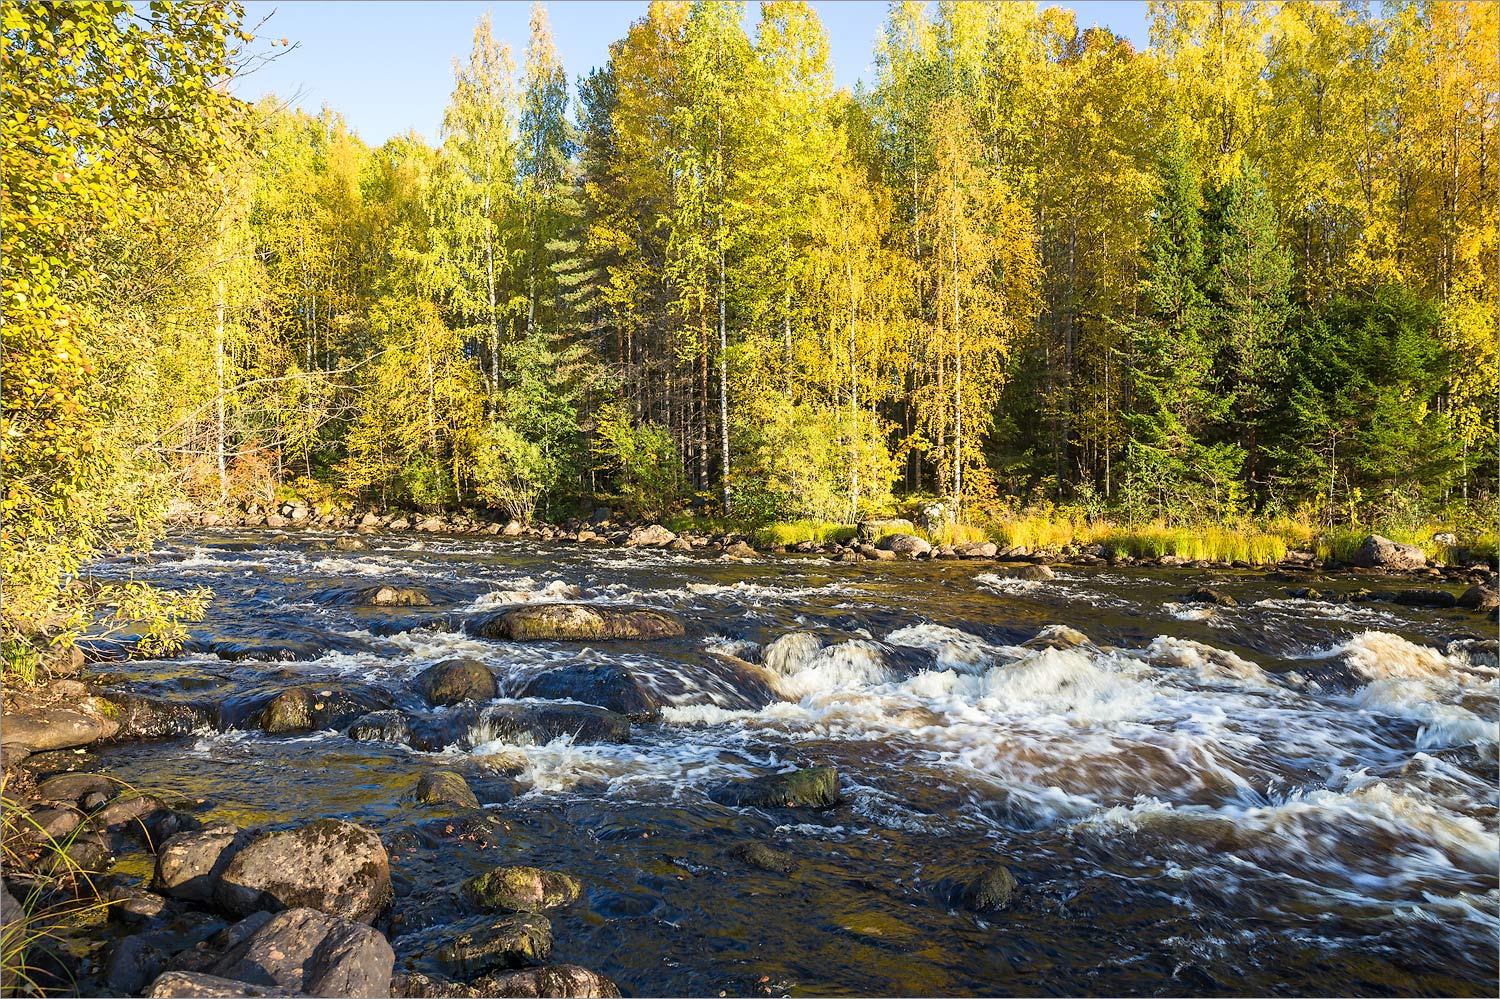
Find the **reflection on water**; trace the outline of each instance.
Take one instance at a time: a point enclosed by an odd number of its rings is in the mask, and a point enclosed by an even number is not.
[[[556,918],[556,959],[597,967],[633,994],[1495,994],[1500,895],[1496,809],[1497,677],[1493,650],[1452,643],[1488,630],[1464,612],[1295,600],[1260,575],[1212,573],[1241,606],[1204,608],[1179,603],[1199,574],[1065,570],[1053,581],[1012,580],[971,562],[837,565],[788,557],[729,564],[670,552],[378,537],[368,553],[308,554],[304,537],[201,533],[165,545],[153,565],[100,566],[173,585],[211,585],[219,596],[186,658],[116,666],[120,679],[160,695],[207,702],[321,678],[376,684],[407,705],[410,679],[436,660],[477,657],[498,671],[502,695],[539,670],[575,660],[628,667],[665,705],[660,721],[634,725],[629,743],[545,742],[484,730],[434,753],[327,732],[288,738],[207,727],[182,740],[107,749],[106,765],[134,784],[212,800],[210,815],[244,824],[341,815],[378,827],[392,851],[398,898],[390,926],[400,955],[402,931],[444,920],[456,882],[499,862],[523,862],[577,873],[587,897]],[[663,643],[511,644],[465,635],[464,618],[516,603],[560,600],[659,605],[684,617],[688,637]],[[725,780],[811,762],[838,767],[846,802],[830,812],[769,811],[716,805],[708,793]],[[437,761],[459,768],[487,807],[484,817],[442,816],[412,804],[410,786]],[[981,918],[954,906],[954,887],[996,859],[1013,869],[1021,888],[1013,908]],[[372,580],[427,588],[436,607],[377,610],[330,604],[318,596]],[[797,861],[789,875],[751,869],[729,853],[748,838],[772,842]]]

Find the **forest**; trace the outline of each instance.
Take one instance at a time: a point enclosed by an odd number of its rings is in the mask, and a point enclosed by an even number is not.
[[[168,507],[265,507],[294,494],[314,504],[494,510],[524,522],[611,508],[641,519],[695,518],[749,531],[779,524],[847,524],[934,497],[957,523],[993,533],[1031,521],[1316,532],[1355,528],[1494,539],[1497,487],[1497,4],[1474,2],[1152,3],[1149,49],[1034,3],[891,3],[868,87],[834,89],[826,33],[808,3],[653,2],[597,68],[561,66],[541,4],[521,51],[494,37],[486,16],[458,59],[437,145],[413,131],[372,149],[330,108],[312,117],[271,97],[250,105],[233,96],[233,77],[287,42],[258,40],[235,2],[4,5],[4,619],[7,641],[82,612],[61,582],[99,550],[154,531]]]

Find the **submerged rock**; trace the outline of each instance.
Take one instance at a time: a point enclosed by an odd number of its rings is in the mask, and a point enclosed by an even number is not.
[[[468,984],[415,972],[396,975],[392,983],[392,995],[404,999],[540,999],[545,996],[560,999],[618,999],[621,991],[614,982],[598,973],[580,966],[563,964],[480,976]]]
[[[1021,643],[1021,647],[1031,649],[1049,649],[1066,650],[1089,644],[1090,640],[1081,631],[1066,625],[1050,625],[1043,628],[1036,636]]]
[[[472,918],[437,926],[400,938],[405,962],[413,960],[430,963],[446,973],[465,979],[495,969],[513,968],[544,961],[552,951],[552,928],[549,919],[539,915],[497,916],[493,914],[483,914]]]
[[[839,780],[836,770],[830,766],[819,766],[789,772],[736,781],[718,788],[711,795],[712,800],[725,805],[779,808],[784,807],[804,807],[822,809],[834,807],[840,802]]]
[[[497,867],[464,882],[461,888],[467,899],[477,907],[489,910],[516,912],[538,912],[567,905],[577,900],[582,890],[581,884],[573,877],[563,873],[522,866]]]
[[[466,700],[483,702],[494,699],[499,693],[493,673],[480,661],[469,659],[459,659],[437,663],[424,671],[415,679],[414,686],[430,704],[437,706],[456,704]]]
[[[518,696],[554,700],[570,700],[598,706],[633,720],[652,720],[660,714],[661,700],[627,667],[612,663],[576,663],[530,676],[522,682]]]
[[[434,805],[449,804],[464,808],[480,808],[480,803],[462,776],[451,771],[437,770],[423,774],[417,783],[414,793],[416,799],[420,804]]]
[[[518,641],[554,640],[581,641],[612,639],[651,640],[682,636],[685,632],[682,624],[674,615],[656,609],[560,603],[556,604],[534,604],[509,608],[475,621],[471,626],[472,632],[482,637]]]
[[[1370,534],[1351,558],[1353,566],[1402,571],[1423,568],[1426,564],[1426,555],[1419,546],[1396,543],[1380,535]]]
[[[728,852],[731,857],[759,870],[782,874],[789,873],[798,867],[798,862],[791,854],[774,848],[760,841],[751,840],[736,844]]]
[[[376,833],[364,827],[340,820],[324,819],[293,829],[255,834],[233,854],[214,887],[214,898],[222,908],[239,915],[261,910],[276,911],[292,908],[309,908],[361,922],[371,922],[389,903],[392,896],[388,854]]]
[[[410,745],[422,751],[437,752],[452,746],[468,749],[496,740],[521,745],[543,744],[564,736],[578,743],[629,742],[630,718],[594,705],[538,702],[475,705],[471,702],[458,705],[451,710],[429,714],[407,713],[397,710],[373,712],[358,719],[348,730],[349,737],[362,741],[384,741]]]
[[[1009,906],[1014,898],[1017,886],[1014,877],[1006,866],[997,863],[985,869],[966,884],[960,892],[960,901],[965,908],[978,913],[993,912]]]

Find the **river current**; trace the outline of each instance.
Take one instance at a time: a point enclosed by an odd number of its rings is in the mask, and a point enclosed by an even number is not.
[[[667,702],[659,722],[634,725],[628,744],[517,744],[479,735],[436,754],[332,731],[281,737],[207,724],[183,738],[100,749],[105,769],[140,789],[205,802],[200,817],[253,825],[342,816],[378,829],[392,854],[396,894],[391,930],[400,963],[401,929],[443,921],[458,881],[503,862],[567,871],[584,881],[585,897],[555,916],[555,961],[587,965],[615,979],[627,995],[1496,995],[1500,920],[1497,677],[1493,627],[1471,612],[1294,598],[1266,573],[1061,568],[1053,581],[1014,580],[995,562],[960,561],[840,564],[816,557],[766,556],[744,562],[668,551],[422,536],[367,536],[368,552],[310,551],[307,544],[332,535],[201,531],[172,537],[147,558],[104,561],[97,574],[212,589],[216,597],[183,656],[103,666],[115,681],[155,695],[203,704],[303,682],[361,682],[398,692],[433,662],[475,657],[498,672],[502,695],[533,673],[580,660],[628,667]],[[534,601],[604,602],[667,608],[685,621],[687,637],[660,642],[514,643],[471,637],[462,624],[482,612]],[[828,812],[728,807],[709,797],[725,781],[817,763],[838,768],[844,802]],[[484,820],[415,805],[411,786],[437,763],[458,770],[486,805]],[[955,887],[997,860],[1012,870],[1019,886],[1011,908],[981,917],[956,905]],[[424,587],[433,608],[353,607],[328,595],[372,583]],[[729,851],[756,838],[796,858],[787,875],[749,868]],[[768,703],[736,687],[735,658],[767,666],[776,697]],[[1238,599],[1237,607],[1186,605],[1182,595],[1205,582]],[[123,875],[150,876],[146,857],[121,858]],[[1317,581],[1325,597],[1361,583]]]

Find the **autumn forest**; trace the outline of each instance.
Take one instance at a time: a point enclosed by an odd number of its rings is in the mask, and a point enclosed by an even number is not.
[[[168,505],[266,507],[292,494],[314,503],[495,510],[520,520],[564,518],[606,504],[637,518],[694,517],[751,529],[782,522],[851,523],[918,497],[940,500],[958,521],[983,526],[1020,513],[1171,525],[1272,523],[1493,532],[1496,495],[1497,5],[1490,3],[1152,3],[1149,50],[1034,3],[892,3],[867,88],[834,90],[825,31],[807,3],[653,2],[599,67],[561,66],[542,5],[514,49],[479,17],[470,51],[457,57],[439,145],[413,132],[371,149],[330,108],[313,117],[270,99],[246,105],[226,85],[248,63],[273,56],[232,3],[5,5],[4,455],[8,635],[57,604],[52,582],[130,524],[148,528]]]

